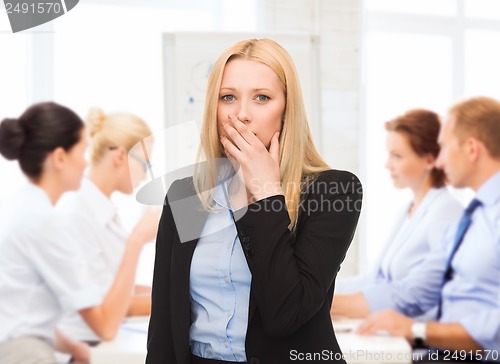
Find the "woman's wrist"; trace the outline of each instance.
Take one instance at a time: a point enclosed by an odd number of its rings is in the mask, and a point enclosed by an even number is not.
[[[284,194],[280,182],[270,182],[263,185],[259,188],[252,192],[252,196],[253,202],[259,201],[269,197],[278,195],[282,195]]]

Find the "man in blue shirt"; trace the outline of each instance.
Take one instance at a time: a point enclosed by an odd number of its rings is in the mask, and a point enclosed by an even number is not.
[[[471,187],[477,194],[458,223],[451,227],[444,242],[433,250],[422,266],[401,281],[373,286],[355,294],[335,296],[331,314],[359,317],[369,316],[359,327],[358,333],[367,335],[381,333],[406,337],[409,341],[439,349],[440,360],[448,362],[464,360],[468,362],[479,361],[500,362],[500,141],[500,102],[491,98],[477,97],[462,102],[452,107],[440,135],[441,151],[437,163],[445,171],[451,185],[458,188]],[[438,315],[435,321],[419,322],[409,317],[416,317],[437,306]],[[438,358],[430,356],[428,360]]]

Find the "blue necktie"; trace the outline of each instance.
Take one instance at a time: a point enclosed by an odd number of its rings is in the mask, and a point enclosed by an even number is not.
[[[458,229],[454,241],[453,247],[449,255],[445,268],[445,272],[442,287],[449,281],[452,279],[453,275],[452,261],[463,240],[466,233],[471,224],[472,220],[472,215],[476,208],[482,204],[478,199],[473,199],[465,210],[459,223]],[[440,320],[442,313],[442,290],[439,304],[438,308],[437,319]]]

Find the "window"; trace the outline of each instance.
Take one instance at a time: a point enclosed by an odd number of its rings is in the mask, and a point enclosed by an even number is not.
[[[465,13],[466,17],[470,18],[487,19],[491,19],[500,20],[500,2],[497,0],[465,0]]]
[[[451,41],[444,36],[412,33],[371,32],[367,35],[366,66],[366,154],[367,162],[366,171],[369,182],[365,184],[365,206],[368,214],[366,222],[367,236],[371,238],[364,250],[367,257],[377,257],[381,247],[385,242],[384,237],[390,233],[395,215],[401,207],[401,201],[408,201],[411,197],[408,190],[399,191],[394,189],[388,173],[384,166],[386,158],[385,144],[386,132],[384,128],[384,122],[394,118],[409,109],[424,107],[444,112],[443,105],[449,105],[452,99],[452,72],[450,66],[452,62]]]
[[[25,109],[28,99],[28,83],[30,62],[28,60],[29,44],[30,36],[25,34],[12,34],[10,26],[2,4],[0,7],[0,38],[0,49],[2,49],[2,55],[0,58],[0,101],[0,120],[6,117],[18,117]],[[8,161],[0,156],[1,185],[0,194],[0,224],[4,212],[2,207],[8,199],[24,179],[20,171],[17,161]]]
[[[398,191],[394,189],[384,165],[386,156],[384,122],[412,108],[428,108],[444,115],[452,103],[464,97],[479,95],[498,97],[500,93],[500,77],[498,71],[500,51],[496,45],[500,43],[500,22],[493,22],[489,19],[500,19],[500,2],[493,0],[448,0],[444,1],[400,0],[365,0],[364,68],[365,72],[363,90],[364,137],[363,172],[366,177],[365,190],[365,222],[361,245],[361,270],[365,270],[375,262],[392,226],[393,218],[402,205],[403,201],[411,201],[410,191]],[[454,191],[465,203],[471,192]]]
[[[496,46],[500,43],[500,29],[496,31],[473,29],[468,29],[465,33],[465,46],[464,50],[465,56],[465,93],[467,96],[480,95],[490,95],[497,98],[500,93],[500,74],[499,70],[500,60],[500,47]]]
[[[456,15],[457,9],[457,5],[455,0],[441,0],[437,1],[431,0],[374,0],[376,1],[369,0],[365,0],[366,9],[370,11],[375,11],[395,13],[418,14],[428,15],[451,16]]]

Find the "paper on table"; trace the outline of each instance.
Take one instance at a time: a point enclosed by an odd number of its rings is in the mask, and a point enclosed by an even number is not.
[[[354,332],[362,321],[363,320],[354,319],[342,318],[338,317],[333,320],[332,321],[335,333],[339,334],[342,333],[349,333]]]
[[[139,332],[147,334],[148,330],[149,322],[149,317],[148,319],[128,318],[120,327],[127,330]]]

